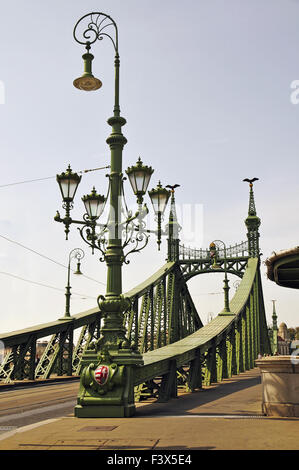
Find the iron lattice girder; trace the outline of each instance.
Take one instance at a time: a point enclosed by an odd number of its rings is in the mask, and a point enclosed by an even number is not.
[[[55,366],[57,367],[57,375],[72,375],[73,370],[72,368],[73,346],[73,325],[68,322],[67,328],[53,335],[47,345],[47,346],[38,363],[35,370],[35,379],[41,378],[45,379],[49,378]]]
[[[58,350],[56,346],[59,340],[59,333],[57,333],[52,336],[45,349],[43,353],[35,370],[35,379],[41,378],[45,379],[49,377],[53,368],[57,356]]]
[[[99,338],[100,322],[101,314],[98,309],[92,309],[75,315],[68,321],[57,321],[0,336],[5,345],[12,347],[15,351],[14,355],[8,353],[4,362],[0,367],[0,380],[10,381],[17,370],[22,370],[22,378],[43,379],[50,377],[54,367],[58,365],[58,374],[80,374],[82,353],[87,349],[92,340]],[[141,352],[152,350],[173,342],[192,333],[203,325],[199,317],[178,264],[173,261],[165,265],[146,281],[125,295],[130,298],[132,307],[126,314],[126,319],[129,339],[135,340],[138,344]],[[51,334],[51,338],[38,363],[35,362],[35,347],[37,339],[42,338]],[[82,330],[71,357],[68,348],[72,347],[73,331],[81,326]],[[25,357],[30,367],[24,367]],[[66,371],[65,366],[66,358],[68,363]]]
[[[252,368],[254,364],[254,360],[259,352],[270,353],[270,343],[264,337],[260,352],[254,345],[256,335],[263,337],[266,326],[266,322],[263,301],[257,294],[261,289],[261,283],[258,258],[252,258],[248,260],[248,265],[238,289],[230,303],[230,314],[222,313],[208,324],[189,336],[177,342],[147,353],[143,355],[144,365],[135,371],[134,382],[135,386],[169,373],[170,362],[176,361],[177,368],[185,366],[201,356],[201,367],[203,371],[204,382],[207,386],[214,380],[220,380],[234,369],[240,371]]]
[[[253,366],[257,352],[271,352],[267,333],[258,258],[249,258],[237,291],[230,303],[230,314],[222,312],[211,322],[203,328],[186,285],[186,279],[179,263],[173,262],[168,263],[146,281],[128,293],[132,306],[127,316],[131,339],[139,339],[143,337],[149,351],[143,354],[144,364],[135,370],[134,384],[140,395],[144,389],[148,396],[150,390],[161,389],[161,397],[172,396],[177,383],[172,370],[184,368],[184,373],[180,377],[180,381],[186,381],[186,385],[192,389],[200,387],[202,383],[207,386],[214,380],[218,380],[235,372],[241,372]],[[75,356],[78,361],[78,350],[98,334],[89,331],[85,326],[99,320],[99,312],[94,310],[74,316],[74,320],[69,322],[55,322],[35,328],[9,334],[8,338],[15,348],[25,344],[15,357],[24,358],[32,346],[33,338],[42,337],[54,327],[52,343],[49,348],[65,340],[59,338],[60,333],[66,340],[68,327],[83,326],[84,330],[79,339]],[[2,371],[2,375],[7,374],[7,365]],[[162,324],[167,326],[163,331],[159,329]],[[158,378],[160,385],[153,385]],[[160,334],[161,342],[155,340]],[[50,365],[45,371],[50,372]],[[22,343],[17,342],[22,337]],[[171,379],[171,384],[166,382]],[[142,386],[146,382],[146,387]]]
[[[192,333],[202,326],[201,322],[178,264],[174,262],[169,262],[155,274],[127,294],[131,299],[131,309],[127,312],[126,319],[127,330],[129,339],[134,339],[138,344],[138,348],[141,353],[156,349],[173,342]]]
[[[0,382],[1,380],[5,382],[7,381],[10,381],[10,377],[12,373],[13,367],[12,368],[13,362],[13,351],[11,350],[9,350],[6,354],[1,364],[0,365]]]
[[[219,272],[224,273],[224,266],[225,260],[222,258],[217,258],[217,265],[220,267],[216,269],[212,268],[211,261],[206,259],[189,259],[179,260],[178,262],[181,268],[184,279],[187,281],[193,277],[200,274],[212,273]],[[239,257],[237,258],[229,258],[226,262],[227,265],[226,272],[235,275],[241,278],[243,277],[247,264],[249,257]]]
[[[99,321],[99,309],[97,308],[74,315],[70,321],[56,321],[1,335],[0,339],[4,344],[8,351],[3,362],[0,365],[0,381],[9,382],[14,379],[28,379],[33,380],[39,378],[47,378],[50,376],[59,352],[63,355],[64,343],[62,339],[65,334],[67,334],[66,340],[70,339],[72,344],[72,335],[74,330]],[[36,343],[38,339],[43,338],[48,336],[52,336],[40,360],[36,363]],[[69,364],[67,373],[70,374],[71,370]],[[73,368],[72,372],[76,372]]]
[[[22,380],[26,375],[33,379],[34,375],[34,362],[36,342],[36,338],[37,337],[33,336],[28,339],[28,341],[19,345],[14,345],[12,349],[13,357],[13,366],[12,371],[10,377],[17,380]]]
[[[86,350],[92,341],[98,339],[100,335],[101,315],[99,315],[98,319],[95,321],[82,327],[81,332],[76,345],[73,352],[72,363],[72,370],[75,375],[80,375],[81,369],[82,368],[81,363],[81,359],[82,355]]]

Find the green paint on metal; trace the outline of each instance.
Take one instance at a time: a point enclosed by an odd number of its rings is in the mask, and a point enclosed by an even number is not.
[[[250,320],[250,297],[257,274],[258,263],[258,259],[252,258],[248,260],[248,267],[244,275],[240,285],[230,304],[231,315],[219,316],[206,325],[184,339],[150,352],[143,355],[144,365],[136,371],[135,379],[135,384],[144,382],[162,374],[164,370],[168,370],[167,364],[170,359],[176,359],[177,364],[185,364],[187,359],[190,361],[194,359],[194,351],[199,348],[206,355],[205,359],[207,364],[204,368],[204,377],[203,384],[209,385],[215,376],[215,366],[216,362],[213,358],[215,355],[215,345],[213,345],[214,340],[221,335],[229,333],[236,323],[237,325],[237,339],[236,356],[240,358],[235,360],[239,365],[240,372],[245,369],[249,369],[252,363],[250,353],[252,346],[250,346],[251,331]],[[232,352],[228,353],[231,357]],[[232,363],[231,359],[228,360]]]
[[[56,363],[58,373],[70,373],[71,370],[81,371],[81,380],[77,406],[75,412],[77,417],[108,416],[131,416],[134,412],[134,391],[135,401],[151,396],[164,401],[176,396],[178,385],[192,391],[253,367],[257,352],[268,353],[269,347],[258,258],[234,256],[227,260],[227,269],[238,273],[242,280],[234,296],[229,303],[229,311],[221,313],[206,326],[202,325],[187,287],[186,281],[193,276],[196,269],[202,272],[210,270],[211,262],[206,259],[201,249],[201,261],[195,269],[195,260],[190,257],[189,264],[183,259],[168,262],[147,280],[123,296],[117,293],[121,288],[111,272],[115,269],[119,270],[118,255],[111,258],[111,267],[108,294],[99,303],[99,308],[73,316],[71,321],[53,323],[11,333],[3,339],[15,348],[0,369],[0,377],[8,377],[8,364],[13,363],[11,374],[17,376],[26,357],[34,350],[33,339],[53,334],[47,350],[35,371],[36,377],[49,377]],[[67,364],[62,361],[63,354],[67,352],[66,344],[72,337],[74,329],[81,327],[82,331],[73,353],[69,352]],[[112,373],[104,389],[95,382],[95,370],[102,366],[107,367]],[[101,316],[106,316],[104,330],[110,348],[103,347],[107,342],[99,341],[99,324]],[[227,249],[229,254],[239,253],[239,246]],[[32,355],[26,370],[32,375]],[[224,261],[220,256],[217,260],[221,271]],[[120,349],[117,343],[121,337],[123,345]],[[72,355],[72,369],[69,364]],[[119,312],[123,313],[121,322]],[[144,354],[142,358],[137,350]]]

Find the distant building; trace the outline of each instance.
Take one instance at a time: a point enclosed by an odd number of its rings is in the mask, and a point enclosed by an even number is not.
[[[278,328],[277,323],[277,316],[275,306],[275,300],[273,300],[272,329],[269,330],[269,334],[271,345],[272,355],[290,355],[290,349],[291,341],[289,337],[287,326],[285,323],[281,323]]]
[[[290,353],[290,349],[291,341],[289,337],[287,326],[284,322],[279,325],[278,336],[278,354],[283,355],[289,355]]]

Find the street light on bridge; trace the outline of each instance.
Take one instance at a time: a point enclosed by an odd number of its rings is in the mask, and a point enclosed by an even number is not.
[[[215,240],[211,242],[209,247],[211,259],[213,260],[212,268],[215,269],[221,269],[221,266],[217,264],[217,255],[219,252],[219,244],[223,245],[224,270],[225,275],[224,280],[224,288],[223,286],[224,294],[224,307],[223,311],[226,312],[230,312],[229,303],[229,284],[228,286],[229,281],[227,277],[227,266],[226,247],[225,243],[221,240]]]
[[[71,320],[70,309],[71,290],[70,279],[70,274],[71,262],[72,258],[77,260],[77,268],[74,274],[78,275],[82,275],[81,268],[80,270],[81,265],[81,261],[83,258],[85,254],[83,250],[79,248],[74,248],[76,249],[71,250],[69,254],[68,265],[68,270],[67,283],[65,296],[66,298],[65,310],[65,314],[64,317],[60,318],[60,320]]]
[[[92,62],[94,57],[90,52],[91,46],[98,40],[108,37],[112,42],[115,54],[114,62],[115,72],[113,116],[106,121],[113,129],[106,141],[110,147],[111,157],[108,192],[106,197],[98,194],[94,187],[90,194],[82,197],[86,211],[82,220],[73,220],[70,214],[81,177],[72,171],[70,167],[63,173],[57,177],[61,192],[66,216],[62,219],[58,211],[54,219],[64,224],[67,240],[70,224],[79,225],[80,235],[93,251],[97,249],[102,253],[101,261],[105,261],[107,266],[107,275],[106,296],[98,296],[98,304],[104,320],[100,339],[93,344],[94,351],[87,350],[82,362],[89,365],[82,370],[81,385],[75,413],[77,417],[130,416],[135,412],[134,397],[125,395],[125,390],[133,390],[132,377],[132,369],[143,362],[142,357],[137,349],[137,344],[131,343],[126,337],[126,330],[124,324],[124,312],[130,308],[130,301],[122,295],[122,264],[130,262],[126,259],[130,253],[139,252],[147,245],[150,232],[156,234],[159,249],[162,235],[166,235],[169,231],[161,229],[161,222],[171,192],[158,183],[157,187],[148,192],[151,199],[158,224],[157,230],[147,230],[144,219],[148,212],[146,204],[142,205],[153,171],[151,167],[144,165],[140,158],[137,163],[126,170],[132,189],[137,198],[138,210],[134,215],[128,210],[125,221],[121,219],[124,195],[122,165],[122,150],[127,141],[122,132],[122,126],[126,124],[126,120],[120,116],[119,95],[119,73],[120,63],[118,45],[118,30],[115,21],[108,15],[98,12],[92,12],[79,19],[74,28],[73,34],[75,41],[85,46],[87,52],[83,55],[84,71],[82,76],[74,80],[73,84],[78,89],[87,91],[98,90],[103,83],[92,74]],[[109,213],[107,222],[101,225],[99,221],[109,197]]]

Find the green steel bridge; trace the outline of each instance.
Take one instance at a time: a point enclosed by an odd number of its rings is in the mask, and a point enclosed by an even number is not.
[[[190,392],[253,368],[258,354],[271,353],[270,343],[267,330],[260,270],[259,228],[260,220],[256,212],[252,183],[250,185],[248,216],[245,221],[247,232],[247,241],[216,252],[213,265],[210,250],[188,248],[180,244],[178,236],[178,224],[173,196],[170,217],[171,235],[168,240],[168,261],[156,273],[126,294],[130,301],[130,307],[125,311],[124,324],[128,341],[142,355],[142,361],[132,369],[131,389],[124,392],[130,397],[134,393],[135,401],[151,396],[163,402],[177,395],[178,387],[184,387]],[[100,336],[102,313],[98,307],[72,316],[69,320],[59,320],[2,335],[0,339],[8,350],[0,368],[0,383],[47,379],[54,375],[63,376],[81,376],[81,387],[96,387],[90,383],[90,364],[96,361],[96,342]],[[226,272],[239,276],[240,282],[227,310],[223,310],[204,327],[188,289],[188,280],[201,273]],[[51,337],[40,359],[36,362],[36,343],[39,338]],[[92,403],[92,394],[81,393],[80,404]],[[74,331],[80,329],[80,335],[74,345]]]

